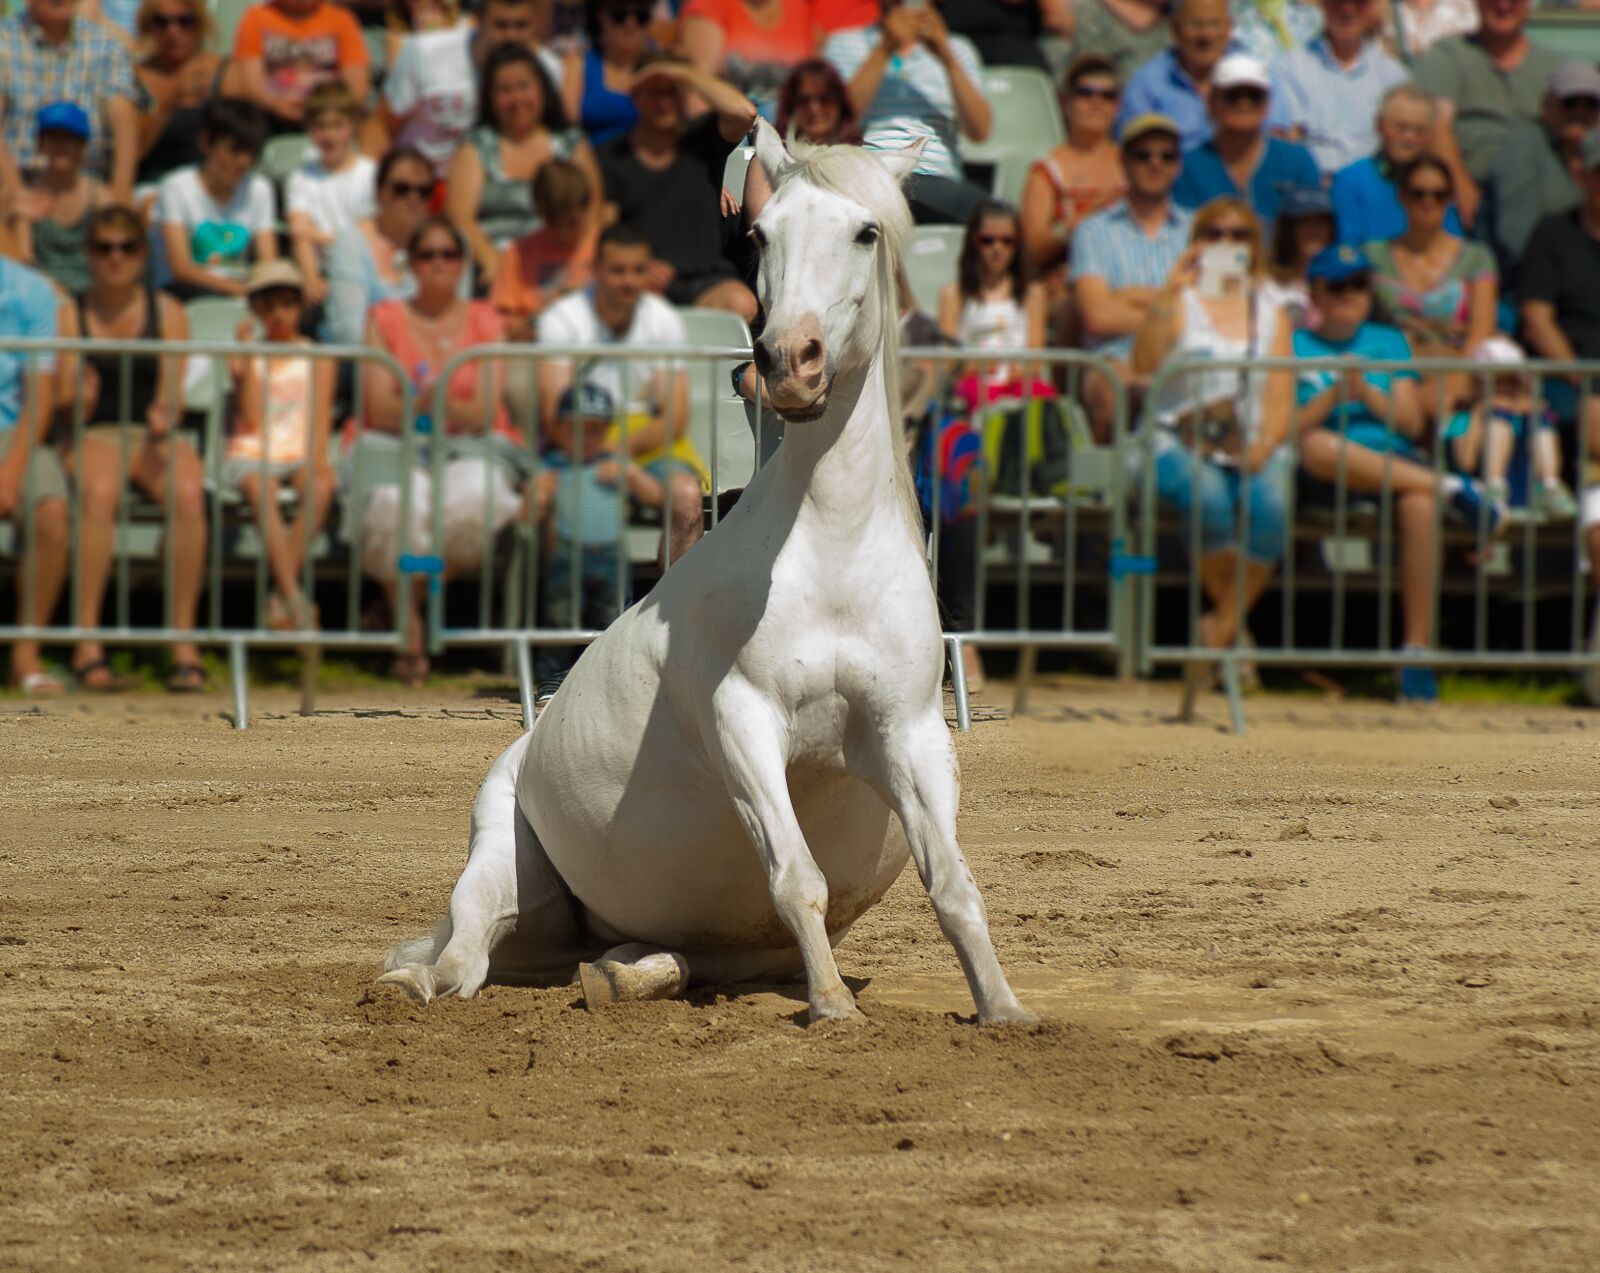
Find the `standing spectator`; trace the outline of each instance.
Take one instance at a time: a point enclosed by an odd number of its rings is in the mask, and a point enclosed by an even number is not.
[[[394,147],[421,150],[441,178],[467,133],[478,122],[480,77],[490,54],[501,46],[514,44],[535,49],[552,81],[559,79],[559,62],[535,45],[536,0],[484,0],[477,27],[465,26],[419,33],[408,39],[384,80],[381,110],[369,124],[365,147],[368,154],[380,154]]]
[[[598,231],[593,183],[586,170],[569,160],[553,159],[542,167],[533,182],[533,200],[541,222],[539,229],[511,243],[501,254],[489,296],[504,321],[508,340],[530,340],[533,336],[533,322],[548,304],[570,292],[587,285],[592,277]]]
[[[1046,279],[1052,300],[1058,305],[1065,297],[1065,263],[1070,255],[1073,232],[1085,218],[1117,201],[1127,190],[1121,155],[1111,132],[1121,91],[1112,62],[1092,54],[1075,61],[1063,80],[1062,99],[1068,139],[1030,166],[1023,191],[1021,209],[1024,245],[1032,271]]]
[[[1402,84],[1386,92],[1377,115],[1378,153],[1354,162],[1334,175],[1330,188],[1335,213],[1337,242],[1353,245],[1400,236],[1406,229],[1406,217],[1396,189],[1396,176],[1425,152],[1434,127],[1434,105],[1432,97],[1414,85]],[[1450,206],[1445,225],[1453,234],[1463,232],[1456,207]]]
[[[775,126],[780,135],[787,138],[793,133],[799,140],[812,144],[862,144],[862,134],[846,85],[832,64],[819,58],[813,58],[799,64],[792,70],[779,91]],[[742,212],[746,225],[753,223],[772,193],[763,165],[753,161],[747,167],[742,199]]]
[[[1331,176],[1355,161],[1373,154],[1377,146],[1375,123],[1385,93],[1410,79],[1405,68],[1381,47],[1373,35],[1379,0],[1322,0],[1323,31],[1306,45],[1287,54],[1277,68],[1288,111],[1324,175]]]
[[[84,233],[92,210],[105,200],[104,188],[81,169],[89,132],[89,120],[82,110],[69,101],[47,105],[38,116],[38,145],[42,166],[24,199],[17,237],[17,258],[31,263],[70,295],[86,289],[90,280]]]
[[[174,170],[200,161],[198,137],[206,103],[218,94],[221,59],[206,48],[212,29],[210,12],[203,0],[144,0],[138,9],[137,28],[142,44],[148,51],[136,69],[138,85],[138,160],[137,179],[141,186],[153,185]]]
[[[1311,260],[1335,241],[1332,205],[1326,192],[1319,188],[1301,188],[1291,191],[1280,210],[1273,236],[1268,278],[1261,284],[1263,288],[1274,292],[1278,303],[1289,316],[1292,325],[1296,330],[1308,322],[1310,304],[1308,271]]]
[[[1430,148],[1451,167],[1462,219],[1469,228],[1477,218],[1481,182],[1488,177],[1513,126],[1518,122],[1535,123],[1539,117],[1541,101],[1550,78],[1560,63],[1558,55],[1531,42],[1525,31],[1531,0],[1477,0],[1480,18],[1477,33],[1439,40],[1415,66],[1417,84],[1436,98],[1438,108]]]
[[[1171,197],[1180,163],[1178,124],[1164,116],[1154,114],[1133,118],[1122,128],[1121,149],[1128,190],[1124,199],[1086,218],[1076,231],[1069,272],[1077,318],[1087,348],[1111,360],[1125,384],[1133,378],[1128,362],[1134,338],[1185,246],[1191,218]],[[1103,441],[1110,438],[1115,399],[1111,388],[1099,375],[1084,379],[1084,397],[1096,435]]]
[[[428,201],[434,186],[430,163],[419,151],[402,147],[390,151],[376,168],[376,214],[344,229],[329,250],[325,337],[332,344],[355,345],[363,342],[369,309],[381,300],[409,298],[417,285],[406,254],[407,245],[428,213]]]
[[[650,0],[600,0],[586,7],[590,48],[569,52],[563,68],[562,89],[568,118],[577,120],[595,147],[626,133],[637,123],[638,113],[631,94],[640,62],[651,49],[649,37]]]
[[[606,198],[618,221],[636,226],[647,238],[652,256],[650,286],[673,304],[733,311],[749,322],[756,315],[756,299],[722,251],[720,212],[722,177],[728,156],[756,120],[755,107],[733,87],[670,55],[654,55],[643,63],[633,91],[640,110],[640,121],[628,134],[602,147],[598,156]],[[696,92],[712,105],[712,112],[691,123],[685,120],[686,93]]]
[[[348,9],[330,0],[267,0],[248,9],[238,23],[232,60],[223,74],[223,94],[251,100],[267,112],[277,131],[299,131],[305,119],[305,105],[311,91],[323,82],[342,78],[358,101],[365,102],[370,89],[369,54],[359,25]]]
[[[1579,204],[1583,141],[1600,120],[1600,71],[1588,63],[1568,62],[1558,67],[1549,80],[1538,125],[1517,125],[1511,132],[1483,186],[1483,236],[1494,250],[1503,272],[1510,273],[1522,256],[1534,227],[1545,217],[1569,211]]]
[[[884,4],[882,25],[838,32],[828,39],[823,53],[845,79],[869,149],[897,150],[927,140],[917,168],[902,186],[917,222],[964,223],[986,193],[965,179],[960,161],[960,135],[979,142],[989,137],[994,116],[982,90],[982,63],[970,40],[950,34],[936,8],[913,8],[897,0]]]
[[[689,413],[689,384],[684,365],[670,360],[608,359],[602,357],[583,363],[580,377],[570,362],[546,358],[538,363],[540,419],[557,419],[560,396],[578,380],[603,388],[622,411],[627,424],[626,437],[614,441],[663,486],[667,529],[663,549],[676,562],[703,534],[702,490],[703,464],[686,436]],[[594,283],[544,309],[536,325],[540,344],[650,347],[686,344],[683,322],[668,303],[645,289],[651,263],[650,247],[639,231],[626,224],[610,226],[600,237]]]
[[[1077,0],[1074,6],[1074,45],[1088,56],[1099,56],[1110,62],[1119,81],[1125,83],[1137,68],[1168,49],[1172,42],[1172,28],[1168,21],[1168,6],[1164,0]]]
[[[939,299],[939,327],[947,339],[966,349],[1041,348],[1045,346],[1046,297],[1043,285],[1033,280],[1022,248],[1018,215],[1005,203],[992,201],[983,203],[968,222],[959,259],[957,279],[942,288]],[[1039,368],[1000,360],[965,363],[957,391],[976,408],[1003,398],[1031,397],[1041,392],[1054,396],[1051,387],[1038,381]]]
[[[1438,503],[1446,500],[1467,524],[1476,528],[1483,519],[1492,535],[1500,527],[1501,509],[1487,502],[1476,482],[1451,473],[1436,474],[1431,459],[1419,449],[1427,429],[1415,373],[1384,368],[1340,372],[1312,367],[1300,373],[1297,394],[1302,465],[1312,484],[1307,498],[1328,504],[1338,497],[1334,485],[1342,475],[1349,492],[1392,494],[1400,542],[1400,577],[1403,649],[1425,651],[1430,641],[1434,584],[1435,523]],[[1410,360],[1410,349],[1399,330],[1371,322],[1371,265],[1358,249],[1339,244],[1320,253],[1309,268],[1315,326],[1294,334],[1294,355],[1299,358],[1355,357],[1390,362]],[[1400,672],[1401,694],[1407,700],[1428,701],[1438,697],[1434,674],[1426,668],[1406,664]]]
[[[314,151],[302,168],[289,177],[285,202],[295,261],[299,267],[302,302],[319,307],[326,298],[325,256],[335,240],[349,227],[373,214],[376,163],[354,147],[361,114],[359,104],[342,81],[329,81],[315,89],[307,99],[306,120]]]
[[[1275,65],[1284,57],[1300,50],[1315,37],[1321,25],[1321,14],[1317,0],[1231,0],[1230,12],[1235,40],[1242,49],[1269,65]]]
[[[36,170],[38,160],[35,121],[40,109],[54,102],[72,102],[90,120],[90,135],[84,162],[85,171],[107,182],[113,199],[131,201],[139,148],[134,76],[130,56],[122,39],[107,25],[73,15],[75,0],[28,0],[24,11],[0,21],[0,180],[0,191],[18,191],[22,175]]]
[[[688,0],[681,10],[680,46],[684,54],[705,74],[723,78],[754,101],[769,106],[775,101],[779,88],[790,69],[816,52],[812,21],[808,0]]]
[[[68,567],[68,485],[59,459],[47,441],[54,402],[55,356],[0,350],[0,517],[12,520],[22,541],[14,584],[18,624],[48,625],[64,586]],[[58,296],[49,281],[32,269],[0,256],[0,341],[15,338],[54,340],[58,334]],[[10,648],[10,684],[33,698],[54,697],[63,687],[43,669],[39,641],[15,641]]]
[[[538,219],[532,198],[532,182],[544,164],[554,159],[571,159],[586,171],[596,189],[600,183],[594,156],[580,129],[569,127],[557,91],[538,59],[527,46],[505,45],[493,51],[484,69],[479,122],[452,159],[446,174],[445,210],[465,236],[480,278],[492,278],[504,246],[537,228]]]
[[[210,294],[242,296],[251,258],[266,260],[277,257],[275,202],[270,182],[254,170],[265,141],[267,126],[264,112],[248,101],[220,98],[208,104],[200,134],[201,164],[172,173],[159,185],[152,229],[155,244],[154,271],[155,283],[183,299]]]
[[[1220,61],[1213,74],[1209,105],[1214,127],[1212,137],[1186,153],[1173,198],[1191,210],[1224,195],[1244,198],[1258,218],[1270,229],[1285,196],[1296,188],[1320,188],[1321,177],[1307,148],[1266,134],[1271,79],[1266,66],[1247,54],[1232,54]]]
[[[1397,47],[1408,64],[1414,64],[1437,42],[1451,36],[1468,35],[1477,30],[1479,18],[1475,0],[1391,0],[1384,15],[1383,32],[1385,40]]]
[[[1188,151],[1207,139],[1212,133],[1212,120],[1208,107],[1216,68],[1227,54],[1243,52],[1243,46],[1234,42],[1227,0],[1179,0],[1172,12],[1173,47],[1159,54],[1137,69],[1125,85],[1118,126],[1141,114],[1159,113],[1176,121],[1183,150]],[[1271,93],[1266,126],[1275,130],[1287,128],[1290,124],[1281,93]]]

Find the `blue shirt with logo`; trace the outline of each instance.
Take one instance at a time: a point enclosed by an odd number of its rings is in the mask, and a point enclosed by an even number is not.
[[[0,257],[0,339],[13,338],[55,339],[58,335],[58,297],[53,287],[42,274],[11,260]],[[0,439],[4,439],[17,424],[22,412],[25,375],[29,370],[50,371],[55,367],[55,354],[29,354],[0,349]],[[7,448],[1,443],[0,452]]]

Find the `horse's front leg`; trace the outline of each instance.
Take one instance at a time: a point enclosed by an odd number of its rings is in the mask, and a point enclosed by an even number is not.
[[[982,1025],[1031,1024],[1037,1019],[1020,1005],[998,961],[990,935],[984,902],[957,842],[956,819],[959,797],[959,772],[949,732],[941,713],[931,713],[887,731],[883,736],[879,793],[901,819],[914,860],[943,932],[958,954]]]
[[[726,683],[716,703],[714,736],[727,789],[764,867],[775,910],[797,940],[806,972],[811,1021],[858,1017],[853,997],[839,976],[825,926],[828,898],[827,884],[806,843],[789,795],[784,741],[769,702],[754,691],[730,688]]]

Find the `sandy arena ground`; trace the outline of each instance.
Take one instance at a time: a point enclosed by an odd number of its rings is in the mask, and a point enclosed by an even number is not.
[[[1592,1270],[1600,1266],[1600,718],[1557,710],[1454,708],[1417,716],[1379,705],[1331,708],[1288,698],[1256,704],[1246,739],[1205,727],[1170,723],[1171,690],[1083,684],[1041,695],[1035,720],[985,719],[961,741],[964,845],[986,895],[1000,957],[1044,1024],[1033,1032],[978,1032],[956,964],[911,872],[839,951],[868,1020],[855,1028],[799,1029],[800,997],[776,989],[585,1013],[573,991],[503,988],[422,1010],[370,983],[386,947],[432,925],[463,860],[468,803],[488,762],[516,733],[513,706],[461,695],[445,710],[363,696],[328,700],[319,720],[297,720],[278,699],[246,734],[228,729],[221,703],[0,704],[0,1073],[0,1267],[702,1270]]]

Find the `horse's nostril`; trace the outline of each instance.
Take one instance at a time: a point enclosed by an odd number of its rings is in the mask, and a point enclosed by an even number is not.
[[[811,339],[802,347],[798,361],[798,365],[802,367],[809,367],[823,360],[823,349],[820,340]]]
[[[753,360],[758,374],[765,376],[769,375],[772,369],[773,359],[764,339],[757,339],[753,345]]]

